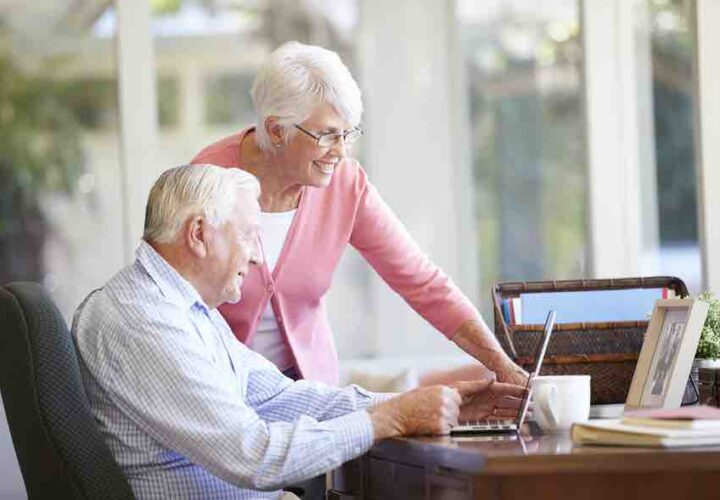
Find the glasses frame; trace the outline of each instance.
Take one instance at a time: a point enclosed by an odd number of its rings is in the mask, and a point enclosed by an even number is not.
[[[359,127],[356,126],[349,130],[338,133],[331,132],[322,134],[316,134],[307,130],[298,124],[293,126],[314,139],[319,147],[328,148],[334,146],[341,137],[344,144],[352,144],[363,134],[363,130]],[[327,137],[333,137],[332,143],[328,145],[321,144],[321,141]],[[352,134],[356,134],[352,140],[348,141],[348,137]]]

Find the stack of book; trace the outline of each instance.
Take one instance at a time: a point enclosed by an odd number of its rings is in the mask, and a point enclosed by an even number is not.
[[[573,425],[571,432],[573,443],[581,445],[602,445],[656,447],[662,448],[692,446],[720,445],[720,409],[708,406],[693,406],[676,409],[644,409],[627,411],[620,420],[598,420]]]

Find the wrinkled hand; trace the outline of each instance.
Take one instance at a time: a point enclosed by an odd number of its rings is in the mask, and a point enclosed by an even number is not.
[[[493,417],[500,418],[512,418],[516,416],[525,391],[525,386],[496,382],[492,380],[479,380],[475,381],[466,381],[450,384],[458,393],[461,398],[459,421],[474,420],[480,420]]]
[[[374,426],[376,440],[391,437],[403,435],[419,435],[448,434],[451,428],[457,424],[460,410],[461,397],[458,391],[443,385],[421,387],[403,394],[369,409],[369,413]]]
[[[509,356],[505,353],[495,337],[481,318],[477,320],[468,320],[453,334],[452,339],[459,347],[496,373],[497,380],[501,382],[525,386],[528,378],[528,373],[511,360]]]
[[[524,387],[526,386],[529,375],[525,370],[515,363],[508,359],[501,367],[495,370],[497,381],[509,384],[518,385]]]

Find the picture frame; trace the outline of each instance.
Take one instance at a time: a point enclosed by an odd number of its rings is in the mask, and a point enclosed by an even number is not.
[[[704,322],[708,312],[708,304],[697,299],[658,299],[655,304],[647,329],[626,402],[626,408],[641,407],[679,408],[690,372]]]

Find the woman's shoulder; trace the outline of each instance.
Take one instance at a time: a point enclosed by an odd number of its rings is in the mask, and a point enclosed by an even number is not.
[[[239,166],[238,144],[249,129],[243,129],[243,130],[225,137],[203,148],[190,162],[192,164],[210,164],[228,167],[235,167]]]

